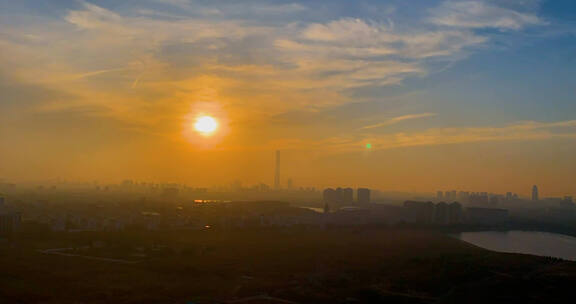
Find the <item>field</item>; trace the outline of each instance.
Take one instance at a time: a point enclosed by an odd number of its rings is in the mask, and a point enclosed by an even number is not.
[[[300,303],[494,303],[519,300],[529,303],[560,303],[563,296],[569,295],[576,278],[576,263],[523,255],[494,253],[472,246],[440,233],[414,230],[388,229],[357,230],[349,229],[326,230],[192,231],[168,232],[84,233],[23,235],[11,243],[5,242],[0,245],[0,303],[224,303],[232,301],[239,303],[275,303],[271,298]],[[40,251],[55,248],[68,248],[79,256],[63,256]],[[251,301],[241,299],[261,295],[269,296],[268,300]],[[136,261],[128,263],[94,259],[94,257]]]

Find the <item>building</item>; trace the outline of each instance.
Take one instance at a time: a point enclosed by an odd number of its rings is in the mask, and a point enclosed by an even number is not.
[[[343,196],[344,189],[340,187],[338,187],[335,189],[336,193],[335,200],[336,198],[336,203],[340,208],[343,204],[343,200],[344,194]]]
[[[4,203],[5,201],[3,197],[0,197],[0,235],[4,235],[9,234],[16,231],[19,227],[21,222],[21,217],[20,213],[13,211],[6,207]]]
[[[445,192],[444,196],[446,201],[450,201],[453,200],[452,196],[452,192],[450,191],[445,191]]]
[[[274,189],[276,190],[280,190],[281,186],[280,181],[280,152],[278,149],[276,152],[275,170]]]
[[[351,188],[344,188],[341,193],[342,195],[341,201],[343,205],[349,206],[353,204],[354,202],[354,190]]]
[[[334,210],[338,203],[338,196],[336,191],[332,188],[328,188],[323,191],[323,199],[325,206],[325,212],[327,212],[330,210]]]
[[[406,201],[405,201],[403,206],[404,208],[404,218],[407,222],[412,223],[425,224],[429,224],[433,221],[434,209],[434,204],[431,202]]]
[[[484,206],[488,205],[489,201],[489,198],[487,193],[485,192],[481,192],[477,193],[473,193],[471,194],[469,199],[469,203],[475,206]]]
[[[458,200],[461,202],[469,202],[470,193],[466,191],[459,191],[458,196]]]
[[[462,206],[461,204],[457,202],[453,202],[448,205],[448,216],[447,214],[449,224],[457,224],[462,222]]]
[[[538,201],[539,199],[539,195],[538,188],[535,184],[532,188],[532,200],[534,201]]]
[[[436,224],[443,225],[448,224],[448,206],[449,205],[444,202],[438,202],[434,207],[434,223]]]
[[[443,191],[437,191],[436,198],[438,201],[442,201],[444,198]]]
[[[473,224],[477,224],[494,225],[506,223],[508,220],[508,210],[504,209],[490,208],[468,207],[466,213],[468,222]]]
[[[364,188],[358,188],[357,191],[357,200],[358,204],[369,204],[371,200],[371,193],[370,189]]]

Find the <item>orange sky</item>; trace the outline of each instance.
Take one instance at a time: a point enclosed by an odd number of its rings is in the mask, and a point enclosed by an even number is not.
[[[422,24],[401,18],[400,8],[379,11],[382,18],[343,15],[339,9],[317,12],[303,9],[307,4],[265,4],[261,1],[246,2],[261,13],[255,16],[224,5],[216,8],[221,13],[211,13],[209,5],[186,1],[172,1],[161,7],[153,4],[109,5],[82,1],[60,7],[54,4],[51,14],[23,13],[13,4],[15,12],[0,29],[0,87],[2,92],[0,140],[0,177],[9,180],[36,180],[60,178],[117,182],[125,178],[159,182],[181,182],[200,186],[226,184],[238,178],[246,183],[272,183],[274,149],[283,150],[283,178],[293,178],[297,186],[365,186],[387,190],[417,191],[460,190],[528,193],[532,184],[539,184],[543,195],[568,195],[576,192],[576,122],[572,105],[557,105],[558,112],[543,112],[528,102],[513,107],[505,101],[520,99],[511,82],[509,91],[486,90],[482,85],[491,81],[489,70],[475,69],[473,74],[465,71],[467,62],[474,62],[474,54],[490,53],[494,39],[514,40],[526,29],[548,27],[537,11],[518,11],[486,2],[479,7],[491,15],[449,17],[471,13],[444,1],[432,8],[422,8]],[[203,136],[192,128],[196,117],[207,114],[218,120],[219,128],[212,136]],[[495,38],[480,30],[495,28],[504,34]]]

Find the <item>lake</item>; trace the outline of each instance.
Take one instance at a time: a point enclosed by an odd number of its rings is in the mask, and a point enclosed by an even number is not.
[[[576,238],[569,236],[558,234],[544,232],[524,231],[509,231],[505,232],[485,231],[483,232],[465,232],[455,235],[461,240],[486,249],[499,252],[518,253],[528,254],[540,256],[549,256],[569,260],[576,261]]]

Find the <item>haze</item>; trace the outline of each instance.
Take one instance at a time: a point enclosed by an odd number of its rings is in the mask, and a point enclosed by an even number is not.
[[[0,0],[0,178],[17,181],[61,179],[89,181],[116,182],[126,179],[205,186],[239,180],[249,183],[273,183],[274,150],[282,150],[282,178],[292,178],[298,186],[350,185],[389,190],[431,192],[440,189],[476,189],[501,193],[511,191],[527,195],[535,183],[548,195],[573,195],[576,178],[576,90],[575,4],[571,0],[445,1],[183,1],[80,1]],[[193,124],[201,116],[210,116],[218,123],[215,131],[200,133]]]

